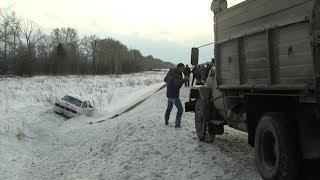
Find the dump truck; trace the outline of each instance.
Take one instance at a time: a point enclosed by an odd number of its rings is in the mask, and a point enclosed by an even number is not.
[[[189,101],[185,105],[186,112],[195,112],[195,124],[197,135],[200,141],[213,142],[216,135],[222,135],[226,126],[248,133],[248,144],[254,147],[257,167],[263,179],[295,179],[301,171],[301,162],[305,160],[320,159],[320,0],[247,0],[228,9],[226,0],[214,0],[211,6],[214,16],[214,61],[213,72],[209,76],[205,85],[191,88]],[[199,57],[199,48],[191,48],[191,64],[197,66]]]

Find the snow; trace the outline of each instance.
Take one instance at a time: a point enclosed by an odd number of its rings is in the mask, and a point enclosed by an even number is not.
[[[85,82],[90,82],[98,86],[103,81],[111,82],[113,77],[106,81],[107,77],[87,77],[80,81],[81,90],[67,84],[79,78],[75,76],[66,78],[62,77],[56,78],[66,80],[60,94],[53,87],[53,94],[58,93],[58,96],[71,91],[83,92],[82,97],[87,95],[95,101],[101,97],[108,99],[107,95],[101,95],[107,92],[113,92],[113,101],[107,104],[103,101],[96,103],[97,113],[92,117],[79,116],[68,120],[52,112],[47,102],[41,101],[36,103],[32,100],[34,96],[25,97],[34,90],[23,93],[27,87],[21,86],[22,91],[11,89],[15,95],[16,102],[20,99],[27,99],[26,103],[21,105],[16,110],[13,105],[15,100],[8,98],[4,101],[9,102],[10,108],[5,114],[6,108],[2,109],[2,114],[0,120],[1,124],[14,125],[23,130],[13,133],[11,128],[2,128],[0,136],[0,179],[260,179],[254,165],[247,158],[238,158],[224,150],[225,143],[220,143],[227,137],[245,139],[245,134],[229,129],[226,137],[222,136],[217,138],[216,142],[211,145],[198,141],[195,131],[192,113],[184,113],[182,119],[182,129],[173,128],[176,109],[172,112],[169,126],[164,126],[163,118],[166,105],[165,89],[154,93],[160,86],[165,72],[150,75],[147,73],[143,81],[143,74],[133,75],[126,75],[113,81],[125,83],[130,77],[132,81],[146,82],[148,77],[153,79],[149,85],[144,84],[133,86],[116,87],[119,85],[112,85],[113,90],[106,88],[100,93],[93,91],[89,93]],[[113,119],[109,119],[110,115],[121,112],[125,109],[146,97],[150,97],[135,108]],[[36,81],[32,79],[25,80],[5,79],[0,82],[9,84],[13,88],[18,81]],[[181,93],[181,100],[186,102],[188,95],[188,89],[184,88]],[[46,83],[61,87],[58,83],[48,78]],[[250,152],[250,149],[245,149],[244,152]],[[5,97],[2,90],[0,96]],[[39,89],[44,88],[38,83]],[[16,134],[22,134],[18,139]],[[17,122],[24,122],[23,126]],[[253,156],[248,153],[244,156]],[[10,88],[4,91],[10,92]],[[232,151],[238,151],[234,147]],[[96,122],[91,124],[87,122]]]
[[[86,118],[86,121],[91,121],[92,119],[107,118],[112,116],[120,112],[137,101],[149,96],[163,85],[163,78],[166,72],[167,71],[160,71],[158,72],[149,72],[115,76],[114,75],[106,76],[38,76],[30,78],[0,78],[0,132],[9,131],[16,134],[17,129],[23,128],[23,124],[27,124],[34,121],[34,119],[26,116],[34,117],[38,113],[48,113],[46,111],[52,111],[52,107],[55,101],[66,95],[71,94],[78,95],[90,101],[96,110],[92,118]]]

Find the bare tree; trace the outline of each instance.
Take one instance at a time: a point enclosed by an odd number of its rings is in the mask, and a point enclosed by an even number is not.
[[[58,44],[62,44],[64,48],[66,53],[66,57],[64,59],[60,64],[62,63],[63,68],[62,72],[67,73],[65,72],[72,73],[79,73],[80,70],[81,58],[79,50],[80,46],[80,40],[78,36],[77,30],[73,28],[57,28],[52,30],[51,36],[52,42],[57,46]]]
[[[97,53],[97,49],[98,45],[100,39],[95,35],[90,35],[92,36],[84,36],[81,40],[81,48],[80,46],[81,51],[84,56],[88,61],[88,62],[92,63],[93,67],[93,72],[96,73],[97,73],[98,69]]]
[[[32,75],[34,72],[33,68],[35,68],[36,54],[37,54],[36,49],[36,47],[41,40],[43,39],[44,35],[41,31],[37,24],[30,20],[25,20],[21,23],[20,34],[21,34],[19,38],[20,42],[21,42],[20,47],[20,59],[22,62],[22,69],[21,75],[22,75],[24,71],[27,75]]]
[[[6,63],[7,57],[7,46],[8,42],[9,32],[10,23],[9,14],[7,10],[1,10],[0,13],[0,31],[0,35],[1,41],[3,44],[3,48],[2,53],[1,53],[4,60]]]
[[[65,44],[63,45],[68,46],[70,45],[79,43],[79,39],[78,34],[76,29],[72,28],[56,28],[52,30],[51,37],[52,41],[57,44],[60,43]]]
[[[37,24],[30,20],[25,20],[24,22],[23,20],[20,31],[21,33],[21,39],[20,39],[24,44],[25,42],[27,49],[28,47],[28,51],[31,51],[31,48],[34,48],[44,37],[44,35],[40,29]]]
[[[1,68],[5,68],[6,72],[11,71],[10,69],[13,69],[14,60],[17,53],[18,43],[17,38],[18,40],[20,24],[20,19],[16,17],[16,16],[15,12],[10,10],[11,9],[1,9],[0,12],[0,58]]]

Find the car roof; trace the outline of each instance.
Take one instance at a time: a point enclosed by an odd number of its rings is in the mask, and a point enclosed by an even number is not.
[[[78,95],[70,94],[66,95],[77,99],[83,102],[84,101],[89,101],[84,98]]]

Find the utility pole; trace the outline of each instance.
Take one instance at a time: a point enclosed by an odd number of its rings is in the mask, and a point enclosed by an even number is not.
[[[212,43],[205,44],[198,47],[195,47],[199,49],[200,48],[212,45],[214,44],[214,42],[210,42]]]

